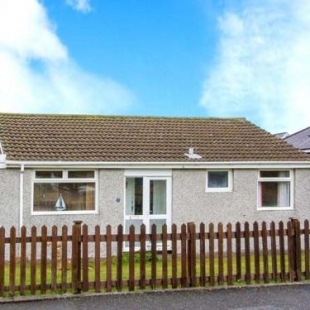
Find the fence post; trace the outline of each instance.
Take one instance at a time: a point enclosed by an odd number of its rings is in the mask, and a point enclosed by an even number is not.
[[[296,274],[297,278],[296,281],[300,281],[302,280],[301,263],[301,235],[300,222],[298,219],[295,224],[295,236],[296,250],[295,254]]]
[[[72,285],[73,293],[76,294],[80,294],[81,292],[81,227],[82,221],[76,221],[72,222],[74,223],[72,230]]]
[[[291,227],[290,244],[290,248],[291,254],[290,252],[291,261],[290,265],[291,273],[291,281],[296,281],[296,282],[301,280],[301,253],[300,232],[300,224],[297,218],[290,218]]]
[[[189,283],[190,287],[195,287],[196,285],[196,235],[195,226],[194,222],[189,222],[187,225],[189,237],[188,242],[188,273]]]

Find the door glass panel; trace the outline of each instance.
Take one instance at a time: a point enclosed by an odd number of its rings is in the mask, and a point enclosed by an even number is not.
[[[150,232],[152,228],[153,223],[154,225],[155,223],[157,230],[157,234],[161,234],[162,232],[162,225],[166,224],[166,219],[151,219],[150,222]]]
[[[161,234],[162,232],[162,225],[166,224],[166,219],[150,219],[150,233],[152,230],[152,225],[155,224],[156,226],[156,230],[157,234]],[[157,240],[157,248],[159,249],[161,248],[162,240]],[[151,243],[148,245],[151,246]]]
[[[140,220],[133,219],[135,220],[130,219],[125,221],[125,233],[128,234],[129,234],[129,229],[132,224],[135,228],[135,234],[140,234],[140,228],[143,223],[143,220],[138,219]],[[139,247],[140,245],[140,243],[139,242],[135,242],[135,247]],[[125,247],[129,247],[129,242],[126,242],[125,245]]]
[[[143,205],[143,178],[126,178],[126,215],[142,215]]]
[[[125,227],[125,231],[127,235],[129,233],[129,229],[132,224],[135,228],[135,233],[138,234],[140,233],[140,228],[143,223],[143,220],[137,219],[129,219],[131,220],[126,220]]]
[[[150,214],[166,214],[166,180],[151,180],[150,183],[150,207],[149,205],[150,210]]]

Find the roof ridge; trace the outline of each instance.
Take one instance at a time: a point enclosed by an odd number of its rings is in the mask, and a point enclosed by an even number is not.
[[[88,118],[94,117],[95,118],[126,118],[149,119],[181,119],[204,120],[232,120],[249,121],[244,117],[219,117],[189,116],[160,116],[154,115],[156,116],[150,115],[111,115],[89,114],[72,114],[50,113],[12,113],[0,112],[0,116],[22,116],[29,117],[33,116],[38,117],[61,117]]]

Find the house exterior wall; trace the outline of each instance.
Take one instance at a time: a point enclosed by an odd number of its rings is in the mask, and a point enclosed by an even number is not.
[[[236,170],[233,171],[233,188],[231,192],[206,192],[206,170],[177,170],[173,171],[173,206],[172,213],[173,223],[178,225],[189,222],[193,222],[198,223],[202,222],[207,223],[213,222],[214,223],[222,222],[224,224],[230,222],[232,223],[248,221],[250,223],[256,221],[260,222],[264,221],[269,222],[273,221],[277,222],[282,220],[287,221],[291,217],[303,220],[310,217],[310,170],[304,169],[296,169],[294,175],[294,210],[272,211],[265,211],[257,210],[257,199],[258,169]]]
[[[0,227],[2,226],[8,229],[13,226],[17,226],[19,223],[19,212],[20,190],[20,171],[17,169],[9,169],[5,170],[0,168],[0,211],[1,209],[0,216]]]
[[[295,180],[296,184],[295,189],[295,199],[294,199],[297,215],[296,217],[300,219],[310,219],[310,169],[299,169],[295,171]]]
[[[198,223],[221,222],[226,223],[262,221],[273,221],[288,220],[291,216],[302,220],[310,217],[310,169],[296,169],[294,173],[294,210],[276,211],[257,211],[257,187],[258,169],[233,170],[233,188],[231,192],[206,192],[206,170],[201,170],[173,170],[172,175],[172,222],[178,225],[192,221]],[[111,224],[114,233],[118,224],[124,224],[124,169],[103,169],[98,172],[98,214],[78,214],[74,215],[58,213],[54,215],[32,215],[32,186],[33,170],[26,169],[24,173],[23,198],[23,224],[29,228],[33,225],[39,227],[45,225],[49,227],[56,225],[60,227],[65,224],[71,227],[74,220],[80,220],[89,225],[91,233],[96,225],[100,225],[103,232],[106,225]],[[0,225],[8,228],[12,226],[19,227],[20,189],[20,169],[0,169],[0,204],[1,210]]]

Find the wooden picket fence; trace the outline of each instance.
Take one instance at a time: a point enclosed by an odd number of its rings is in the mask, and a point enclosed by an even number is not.
[[[111,226],[107,226],[102,234],[100,225],[94,228],[94,234],[89,234],[89,227],[81,222],[75,222],[69,235],[67,226],[63,226],[60,232],[55,225],[49,234],[46,226],[41,227],[39,235],[37,227],[32,227],[28,236],[26,227],[22,227],[18,235],[16,229],[12,226],[7,237],[4,227],[0,228],[0,297],[11,297],[21,295],[30,295],[56,293],[109,292],[115,291],[201,287],[220,285],[251,284],[302,281],[310,279],[309,245],[309,221],[305,220],[301,229],[299,220],[292,219],[286,223],[280,222],[267,224],[254,222],[252,226],[247,222],[243,224],[228,225],[200,224],[197,228],[194,223],[182,224],[179,231],[174,224],[168,234],[166,224],[161,229],[161,233],[157,233],[155,224],[151,228],[151,232],[147,234],[144,224],[137,233],[134,226],[130,227],[128,235],[124,233],[122,224],[118,226],[117,232],[113,234]]]

